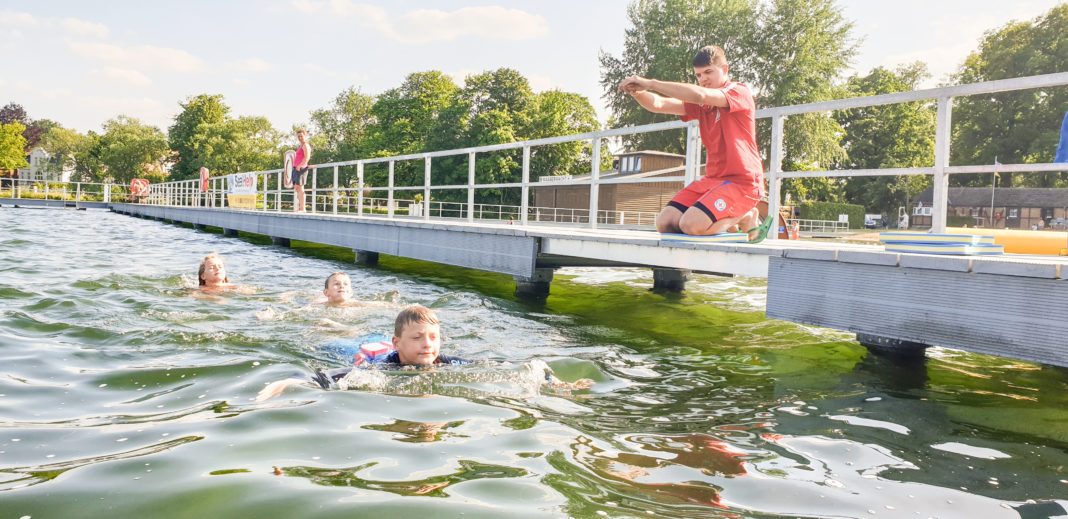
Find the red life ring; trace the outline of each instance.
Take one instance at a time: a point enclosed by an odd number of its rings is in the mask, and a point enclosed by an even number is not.
[[[289,189],[293,187],[292,178],[292,174],[296,151],[292,150],[287,150],[284,155],[283,174],[283,183],[285,188]]]
[[[210,177],[208,168],[204,167],[200,167],[201,191],[203,192],[207,192],[209,188],[209,179]]]

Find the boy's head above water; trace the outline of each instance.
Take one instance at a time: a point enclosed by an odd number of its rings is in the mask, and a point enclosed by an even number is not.
[[[401,364],[432,365],[438,357],[441,345],[440,328],[440,322],[434,313],[429,309],[420,305],[412,305],[402,310],[398,315],[395,322],[395,333],[392,341]]]
[[[353,290],[351,284],[351,280],[348,274],[341,272],[335,272],[326,279],[323,293],[327,300],[326,304],[341,304],[349,301],[353,295]]]
[[[224,259],[218,254],[213,252],[204,257],[200,265],[198,274],[200,286],[213,287],[229,283],[227,276]]]

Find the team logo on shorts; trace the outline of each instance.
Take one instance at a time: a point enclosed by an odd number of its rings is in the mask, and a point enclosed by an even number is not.
[[[717,199],[714,203],[714,207],[719,211],[723,211],[726,207],[726,202],[722,199]]]

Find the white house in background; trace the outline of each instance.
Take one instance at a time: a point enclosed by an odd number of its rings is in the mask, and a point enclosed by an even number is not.
[[[64,168],[58,172],[49,170],[49,168],[55,160],[47,151],[40,147],[35,147],[27,157],[28,166],[19,169],[19,178],[25,181],[69,182],[73,172],[71,168]]]

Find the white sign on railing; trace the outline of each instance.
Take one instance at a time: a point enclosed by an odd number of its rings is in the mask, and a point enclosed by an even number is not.
[[[232,195],[252,195],[256,194],[256,181],[257,177],[256,173],[236,173],[227,175],[228,193]]]

